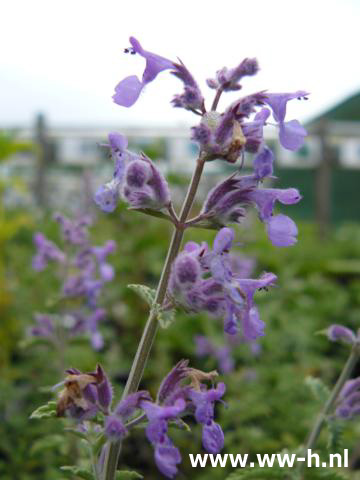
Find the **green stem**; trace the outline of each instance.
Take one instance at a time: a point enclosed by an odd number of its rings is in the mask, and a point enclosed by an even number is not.
[[[187,219],[194,201],[206,159],[206,156],[200,153],[179,217],[179,224],[175,226],[170,244],[158,286],[154,302],[161,305],[165,299],[172,263],[179,252],[184,233],[184,224]],[[142,377],[157,330],[157,317],[153,310],[151,310],[144,328],[123,394],[122,398],[137,391]],[[103,480],[114,480],[118,462],[121,446],[121,441],[108,443],[104,465],[103,476]]]
[[[320,434],[328,415],[332,410],[340,392],[345,383],[349,378],[360,356],[360,344],[355,344],[352,349],[347,361],[333,389],[322,410],[318,416],[308,438],[304,451],[305,457],[307,457],[308,451],[314,447]],[[301,473],[305,466],[306,461],[299,466],[299,473]]]

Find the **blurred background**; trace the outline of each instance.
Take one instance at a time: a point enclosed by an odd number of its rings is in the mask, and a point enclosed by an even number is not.
[[[267,270],[279,275],[278,288],[257,297],[262,316],[267,325],[266,334],[256,346],[243,344],[230,347],[235,369],[223,374],[228,387],[227,409],[220,407],[217,412],[226,434],[227,453],[270,453],[301,444],[319,408],[303,380],[309,375],[322,378],[329,386],[335,382],[346,356],[346,350],[315,334],[332,323],[342,323],[356,330],[359,326],[360,282],[360,70],[356,52],[360,6],[359,1],[268,1],[189,2],[140,1],[133,4],[115,1],[92,2],[4,0],[1,33],[0,102],[0,478],[5,480],[60,479],[59,466],[86,458],[82,449],[64,435],[60,420],[29,421],[32,410],[52,397],[45,388],[61,381],[56,354],[47,345],[30,338],[26,333],[37,312],[56,311],[50,300],[58,286],[51,268],[40,274],[32,271],[33,234],[39,230],[61,245],[58,229],[52,218],[56,210],[74,216],[89,211],[94,219],[90,237],[95,245],[114,238],[118,250],[110,259],[116,270],[115,280],[107,286],[101,301],[108,314],[101,328],[105,338],[105,349],[94,353],[83,339],[72,343],[65,353],[66,364],[90,371],[99,360],[114,380],[117,396],[124,385],[148,309],[126,286],[135,283],[156,286],[170,235],[169,226],[160,220],[127,211],[124,205],[108,216],[95,208],[91,197],[98,186],[112,177],[113,165],[106,149],[101,146],[110,131],[118,131],[129,137],[130,149],[145,151],[167,175],[176,205],[181,202],[198,149],[189,139],[191,126],[198,121],[191,113],[170,107],[170,100],[180,87],[176,79],[164,72],[146,90],[134,107],[128,110],[114,104],[111,98],[115,85],[126,75],[142,73],[144,59],[122,54],[130,35],[136,36],[146,49],[175,60],[179,56],[206,91],[205,80],[223,66],[233,67],[245,57],[257,57],[262,71],[244,82],[243,95],[264,89],[274,92],[305,90],[311,93],[307,102],[290,101],[287,119],[298,118],[310,133],[299,152],[288,152],[279,145],[274,127],[267,127],[267,142],[276,154],[276,188],[297,187],[304,198],[299,204],[280,210],[294,218],[299,226],[299,244],[286,250],[271,247],[256,216],[239,229],[240,252],[252,261],[255,275]],[[174,325],[159,333],[142,386],[155,393],[163,375],[181,358],[190,358],[194,365],[205,370],[219,367],[215,356],[196,356],[196,335],[207,335],[219,348],[225,344],[221,325],[204,316],[179,314]],[[194,424],[193,433],[173,431],[173,436],[185,459],[178,478],[226,479],[225,468],[191,469],[186,454],[200,451],[200,432]],[[124,465],[141,472],[149,480],[160,478],[141,430],[124,445]],[[345,447],[350,449],[351,478],[360,478],[360,426],[354,421],[344,425]],[[223,162],[208,164],[194,209],[199,209],[208,189],[234,170]],[[211,242],[215,233],[196,230],[187,237]],[[237,97],[236,93],[222,96],[220,110]],[[245,169],[251,166],[251,156],[245,159]]]

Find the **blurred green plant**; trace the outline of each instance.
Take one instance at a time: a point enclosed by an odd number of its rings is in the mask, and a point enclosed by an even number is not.
[[[308,377],[320,378],[331,387],[338,376],[347,355],[346,349],[315,333],[334,323],[341,323],[356,329],[359,324],[360,290],[360,272],[353,267],[360,255],[360,225],[344,225],[333,231],[326,242],[318,244],[313,224],[302,224],[299,244],[289,249],[277,249],[268,242],[262,228],[239,229],[238,238],[244,239],[241,251],[256,258],[258,274],[265,269],[279,274],[279,286],[268,295],[257,294],[257,302],[266,325],[266,336],[260,340],[261,351],[256,357],[245,343],[235,349],[236,370],[226,376],[228,408],[219,407],[217,414],[226,433],[226,453],[248,453],[251,462],[257,453],[276,453],[285,448],[293,451],[303,441],[320,407],[304,380]],[[1,343],[6,345],[7,354],[2,358],[0,409],[0,478],[7,480],[59,479],[59,466],[72,464],[87,453],[81,445],[69,452],[65,445],[71,439],[62,435],[62,422],[51,418],[44,421],[29,418],[32,410],[54,398],[45,387],[58,383],[56,357],[40,343],[29,349],[21,345],[27,326],[32,323],[32,313],[43,309],[53,294],[55,283],[49,271],[38,277],[31,269],[32,237],[36,222],[29,221],[15,230],[6,250],[9,299],[7,316],[13,320],[1,324]],[[80,343],[73,344],[67,354],[66,363],[83,371],[92,370],[97,360],[106,366],[115,384],[116,395],[119,399],[147,312],[147,306],[127,284],[143,284],[153,287],[160,272],[170,232],[167,223],[148,217],[128,213],[124,207],[119,207],[112,215],[98,215],[97,224],[92,228],[93,241],[99,244],[111,237],[118,242],[118,251],[114,258],[117,279],[111,287],[105,300],[109,315],[105,327],[106,348],[103,353],[95,353]],[[194,334],[207,334],[220,344],[223,340],[222,324],[203,315],[177,314],[176,321],[165,330],[160,330],[142,386],[155,393],[162,378],[180,358],[188,358],[202,370],[210,370],[216,367],[216,360],[211,358],[194,359]],[[220,480],[233,473],[233,468],[191,468],[188,453],[198,452],[201,444],[201,431],[195,424],[190,424],[192,434],[172,429],[171,435],[181,450],[184,461],[181,467],[183,478]],[[143,433],[139,429],[123,446],[123,468],[142,472],[147,480],[159,480],[151,448],[143,439]],[[354,422],[343,425],[343,446],[350,449],[350,463],[355,468],[359,457],[357,439],[360,432],[360,425]],[[50,238],[57,240],[57,232],[48,217],[42,217],[41,230]],[[214,232],[192,231],[192,239],[212,241]],[[320,437],[320,452],[327,448],[328,434],[325,430]],[[358,478],[355,469],[349,477]]]

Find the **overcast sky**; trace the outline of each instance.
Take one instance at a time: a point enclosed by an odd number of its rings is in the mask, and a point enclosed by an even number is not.
[[[277,92],[303,89],[312,93],[308,102],[292,102],[289,119],[295,117],[306,120],[360,89],[359,40],[360,0],[225,0],[221,1],[199,0],[3,0],[0,36],[1,53],[0,70],[0,125],[4,126],[29,124],[37,111],[46,113],[52,125],[110,125],[145,124],[174,125],[194,123],[193,114],[169,106],[172,95],[181,91],[180,82],[164,71],[146,90],[133,108],[127,109],[115,105],[111,98],[115,86],[124,76],[142,73],[144,61],[141,57],[125,55],[122,49],[128,45],[128,37],[134,34],[140,41],[144,48],[171,59],[181,58],[197,79],[209,99],[214,95],[205,86],[205,79],[224,66],[233,67],[245,57],[258,57],[261,69],[258,75],[244,80],[244,94],[261,89]],[[220,106],[224,106],[238,94],[223,96]]]

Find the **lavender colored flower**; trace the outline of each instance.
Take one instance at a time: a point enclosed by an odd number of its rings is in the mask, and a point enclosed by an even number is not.
[[[50,339],[54,338],[55,330],[54,321],[51,315],[43,314],[38,314],[38,313],[34,315],[35,319],[36,325],[29,328],[28,333],[30,336],[39,337]]]
[[[288,205],[297,203],[302,199],[298,190],[293,188],[285,189],[259,188],[259,182],[273,173],[273,154],[266,146],[254,159],[254,174],[246,176],[233,175],[210,190],[202,208],[202,214],[210,221],[217,225],[223,226],[229,223],[239,223],[246,214],[246,207],[253,205],[257,208],[261,222],[265,223],[268,236],[273,244],[280,247],[290,246],[296,243],[297,228],[294,222],[288,217],[284,215],[272,215],[276,201]]]
[[[213,388],[208,390],[204,389],[199,391],[192,389],[189,393],[190,398],[195,407],[195,418],[197,422],[203,425],[203,431],[202,436],[204,448],[210,453],[216,454],[223,448],[224,442],[224,436],[220,425],[214,422],[214,406],[216,401],[219,401],[225,392],[225,383],[219,383],[216,388]]]
[[[61,227],[62,234],[65,242],[74,245],[82,245],[87,242],[88,238],[88,232],[87,227],[92,224],[92,218],[88,215],[84,215],[76,219],[72,220],[65,216],[59,213],[54,214],[54,219],[58,222]]]
[[[189,310],[198,312],[205,311],[216,317],[223,317],[225,333],[236,334],[240,327],[245,340],[252,341],[264,334],[264,324],[260,319],[253,298],[256,290],[263,289],[273,285],[277,277],[271,273],[265,273],[257,280],[243,278],[232,271],[229,254],[234,238],[234,232],[229,228],[222,228],[215,237],[213,251],[209,250],[207,246],[187,245],[174,261],[170,277],[169,290],[174,301]]]
[[[176,95],[172,101],[172,103],[175,107],[184,108],[188,110],[199,110],[203,112],[205,111],[204,103],[204,99],[200,90],[195,80],[184,64],[180,60],[180,63],[174,65],[175,69],[171,72],[184,83],[184,93],[180,95]]]
[[[130,208],[160,210],[167,207],[170,202],[170,195],[168,186],[164,177],[149,158],[143,154],[137,155],[126,150],[127,143],[125,137],[117,136],[113,133],[111,138],[109,137],[109,143],[115,162],[115,167],[113,179],[104,185],[100,186],[95,194],[94,199],[97,205],[105,212],[111,212],[115,210],[120,196],[129,204]]]
[[[258,72],[259,68],[257,60],[254,58],[246,58],[236,67],[231,69],[223,68],[216,73],[216,79],[208,79],[207,82],[208,86],[213,89],[220,89],[223,91],[236,91],[242,88],[239,82],[243,77],[248,76],[253,76]]]
[[[125,53],[138,54],[146,60],[146,66],[142,76],[141,82],[138,77],[134,75],[124,78],[115,88],[115,92],[113,99],[116,104],[126,107],[131,107],[138,99],[143,89],[148,83],[152,82],[161,71],[174,68],[174,63],[167,59],[151,52],[144,50],[138,40],[133,37],[129,38],[131,46],[132,47],[125,49]]]
[[[146,435],[148,439],[154,447],[155,451],[155,461],[157,466],[162,473],[169,478],[173,478],[177,472],[177,464],[181,462],[181,456],[179,451],[173,444],[167,433],[169,420],[176,419],[180,413],[184,410],[186,405],[185,400],[180,398],[172,406],[163,406],[157,405],[148,401],[142,401],[140,405],[144,411],[149,421],[146,431]]]
[[[41,271],[45,269],[50,261],[51,262],[64,263],[66,258],[65,254],[51,241],[46,238],[42,233],[39,232],[34,235],[34,242],[37,249],[37,253],[33,258],[32,263],[33,269],[37,271]]]
[[[272,110],[274,119],[279,123],[279,139],[281,144],[286,148],[290,150],[298,150],[303,145],[305,136],[307,135],[307,132],[297,120],[292,120],[285,123],[286,107],[288,101],[296,98],[298,99],[307,98],[308,93],[302,90],[292,93],[273,93],[267,95],[266,103],[269,105]]]
[[[350,419],[360,414],[360,377],[355,378],[347,381],[341,391],[338,398],[338,403],[336,409],[336,416],[343,419]]]
[[[104,432],[107,438],[111,441],[117,441],[125,437],[128,432],[124,424],[120,418],[116,415],[110,415],[106,417],[105,423]]]
[[[345,343],[352,344],[354,344],[357,340],[357,338],[354,332],[350,329],[341,325],[334,324],[327,328],[327,335],[330,340],[335,342],[337,341],[341,341]]]

